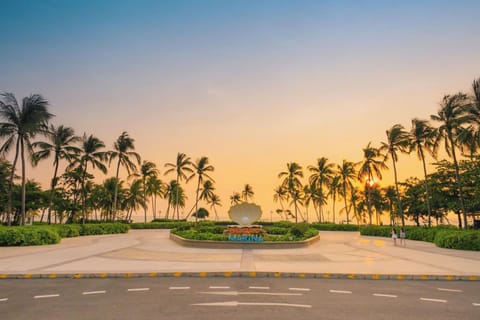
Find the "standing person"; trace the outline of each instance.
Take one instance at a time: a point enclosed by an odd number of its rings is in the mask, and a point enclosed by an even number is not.
[[[405,242],[406,236],[405,229],[402,227],[400,231],[400,245],[404,245],[405,246],[406,244],[406,240]]]
[[[397,245],[396,242],[397,238],[398,238],[395,228],[392,228],[391,233],[392,239],[395,247]]]

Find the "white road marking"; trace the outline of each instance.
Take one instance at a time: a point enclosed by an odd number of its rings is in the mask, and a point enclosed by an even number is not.
[[[473,306],[480,306],[480,303],[472,303]]]
[[[455,292],[463,292],[463,290],[455,289],[440,288],[436,288],[440,291]]]
[[[52,294],[48,295],[40,295],[34,296],[34,300],[35,299],[50,298],[57,297],[60,295],[58,294]]]
[[[288,307],[305,308],[309,308],[313,307],[310,305],[294,304],[280,303],[250,302],[226,301],[228,302],[203,303],[193,304],[190,305],[199,306],[219,306],[236,307],[245,305],[246,306],[277,306]]]
[[[169,287],[170,290],[188,290],[191,288],[187,286],[188,287]]]
[[[330,293],[338,293],[345,294],[349,294],[353,293],[351,291],[339,290],[329,290]]]
[[[81,294],[86,295],[102,294],[104,294],[106,293],[106,290],[101,290],[99,291],[92,291],[84,292]]]
[[[382,297],[395,298],[399,297],[396,295],[386,294],[382,294],[374,293],[373,296]]]
[[[443,303],[447,303],[447,300],[437,299],[425,298],[421,298],[419,299],[423,301],[436,302]]]
[[[198,292],[201,294],[222,295],[234,296],[245,295],[260,295],[279,296],[301,296],[304,294],[300,293],[282,293],[262,292],[248,292],[228,291],[218,291],[216,292]]]
[[[2,298],[1,300],[0,298],[0,302],[3,302],[8,301],[8,298]]]
[[[265,290],[269,290],[270,288],[271,287],[266,287],[254,286],[250,286],[249,289]]]
[[[289,288],[289,290],[294,291],[309,291],[312,289],[308,288]]]
[[[129,292],[135,292],[144,291],[148,291],[151,289],[149,288],[130,288],[126,290]]]
[[[230,289],[230,286],[210,286],[209,289]]]

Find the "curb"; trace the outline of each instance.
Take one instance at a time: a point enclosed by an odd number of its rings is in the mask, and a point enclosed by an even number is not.
[[[480,281],[480,275],[423,275],[401,274],[354,274],[332,273],[304,273],[282,272],[169,272],[165,273],[159,272],[151,272],[147,273],[71,273],[65,274],[61,273],[37,274],[30,273],[22,274],[0,274],[0,280],[15,279],[80,279],[131,278],[204,278],[208,277],[227,278],[289,278],[312,279],[338,279],[361,280],[394,280],[401,281],[405,280],[426,281]]]

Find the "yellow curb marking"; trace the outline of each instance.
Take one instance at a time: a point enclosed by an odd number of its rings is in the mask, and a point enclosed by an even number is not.
[[[256,277],[257,275],[257,273],[255,272],[250,272],[249,275],[251,277]]]
[[[232,276],[232,272],[225,272],[224,275],[224,277],[231,277]]]
[[[304,278],[307,276],[303,273],[301,273],[297,276],[300,278]]]
[[[8,274],[0,274],[0,279],[6,279],[8,276]]]
[[[106,273],[101,273],[97,275],[99,276],[97,277],[102,278],[106,278],[108,274]]]
[[[123,276],[126,278],[131,278],[132,277],[132,273],[125,273]]]
[[[372,279],[377,280],[381,279],[380,278],[380,275],[378,274],[373,274],[372,277]]]
[[[347,278],[351,279],[355,279],[356,277],[356,275],[354,274],[351,274],[347,275]]]
[[[450,281],[454,280],[454,277],[449,275],[450,276],[445,276],[445,280]]]
[[[149,277],[157,277],[158,273],[156,272],[151,272],[150,274],[149,272]]]
[[[478,277],[476,276],[470,276],[469,279],[471,281],[477,281],[478,279]]]
[[[330,279],[331,275],[327,273],[326,273],[322,275],[324,279],[325,278],[328,279],[329,277]]]
[[[23,277],[26,279],[32,278],[32,274],[25,274]]]
[[[199,275],[201,277],[206,277],[208,275],[207,272],[200,272]]]
[[[49,273],[48,278],[53,279],[57,278],[57,274],[50,274]]]
[[[423,275],[419,278],[422,280],[428,280],[429,278],[429,276],[427,275]]]
[[[404,280],[405,277],[402,275],[397,275],[396,278],[398,280]]]
[[[281,277],[282,274],[279,272],[275,272],[274,275],[274,277],[278,278]]]
[[[84,276],[81,274],[74,274],[73,277],[77,279],[81,278]]]
[[[174,275],[174,277],[181,277],[182,276],[182,272],[175,272]]]

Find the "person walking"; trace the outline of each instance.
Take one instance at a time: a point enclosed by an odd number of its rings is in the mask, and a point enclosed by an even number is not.
[[[405,246],[406,244],[406,236],[405,229],[402,227],[400,231],[400,245],[401,245]]]
[[[391,236],[395,247],[397,245],[396,241],[398,237],[395,228],[392,228],[391,232]]]

